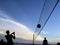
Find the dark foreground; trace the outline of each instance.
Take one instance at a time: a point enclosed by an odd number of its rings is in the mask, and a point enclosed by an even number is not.
[[[13,45],[33,45],[33,44],[29,44],[23,43],[16,43]],[[36,45],[41,45],[39,44],[35,44]]]
[[[20,44],[18,43],[13,44],[16,45],[34,45],[32,44],[27,44],[23,43],[25,44],[21,43]],[[41,44],[33,44],[36,45],[43,45]],[[57,45],[55,44],[48,44],[51,45]]]

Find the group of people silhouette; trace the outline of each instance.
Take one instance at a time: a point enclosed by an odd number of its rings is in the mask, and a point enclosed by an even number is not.
[[[10,34],[10,31],[8,30],[7,29],[5,37],[7,41],[7,43],[4,42],[3,39],[0,41],[0,45],[14,45],[13,40],[14,38],[15,40],[15,32],[14,32]],[[48,45],[48,40],[47,42],[46,36],[43,41],[43,44],[41,45]],[[60,45],[60,43],[57,43],[57,45]]]
[[[14,45],[13,40],[14,38],[15,40],[15,32],[14,32],[10,34],[10,31],[8,30],[7,29],[5,37],[7,41],[7,43],[4,43],[2,38],[1,42],[0,40],[0,45]],[[48,43],[46,39],[47,38],[44,38],[43,43],[43,45],[48,45]]]

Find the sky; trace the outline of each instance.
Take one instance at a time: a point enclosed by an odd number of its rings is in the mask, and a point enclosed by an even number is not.
[[[34,32],[39,19],[40,15],[44,2],[44,0],[0,0],[0,34],[7,34],[5,33],[7,29],[11,31],[12,32],[14,32],[15,30],[16,36],[16,37],[21,38],[27,40],[32,40],[32,37]],[[40,34],[37,38],[36,40],[42,41],[45,36],[47,39],[47,40],[52,41],[59,42],[60,40],[60,14],[59,16],[60,12],[60,2],[59,2],[52,14],[45,26]],[[55,1],[51,0],[52,1],[48,0],[46,3],[45,9],[43,15],[42,13],[43,17],[42,20],[44,20],[42,22],[45,23],[43,22],[45,20],[44,16],[45,17],[49,16],[45,14],[50,14],[48,13],[52,10],[52,6],[53,8],[55,3],[56,3],[56,0]],[[41,22],[41,20],[39,21]]]

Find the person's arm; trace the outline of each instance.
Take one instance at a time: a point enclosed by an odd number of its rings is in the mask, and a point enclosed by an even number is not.
[[[15,35],[14,33],[13,39],[15,39]]]
[[[11,34],[12,38],[15,39],[15,32],[14,32],[12,33]]]

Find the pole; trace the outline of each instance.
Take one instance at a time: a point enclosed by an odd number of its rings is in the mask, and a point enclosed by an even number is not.
[[[34,33],[33,35],[33,45],[34,45]]]

